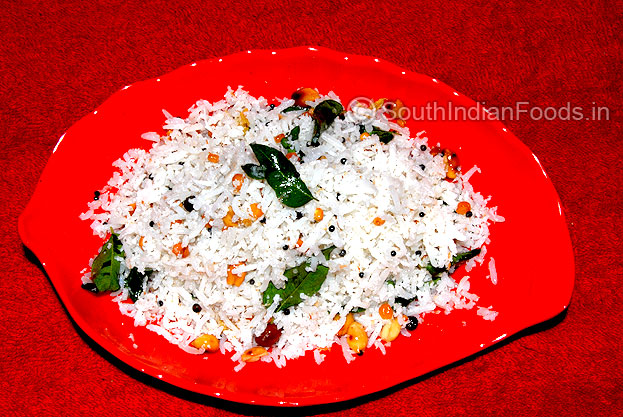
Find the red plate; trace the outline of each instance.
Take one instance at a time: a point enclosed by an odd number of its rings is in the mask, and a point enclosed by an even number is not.
[[[73,320],[99,345],[137,370],[192,391],[237,402],[270,405],[312,405],[346,400],[388,388],[469,356],[521,330],[557,315],[568,306],[573,286],[574,266],[571,245],[558,196],[536,157],[498,121],[467,120],[411,120],[407,123],[413,134],[425,128],[431,144],[439,143],[458,152],[464,171],[476,164],[483,170],[470,181],[484,196],[493,195],[490,205],[497,205],[506,222],[493,225],[488,253],[495,258],[500,283],[494,287],[488,279],[486,265],[471,271],[472,291],[480,295],[479,305],[499,311],[496,321],[486,321],[475,314],[477,309],[429,316],[409,338],[399,337],[384,356],[374,348],[349,365],[335,347],[319,367],[311,354],[289,362],[283,370],[262,362],[248,365],[236,374],[232,360],[222,355],[198,356],[186,353],[145,328],[135,328],[131,320],[121,315],[109,296],[89,293],[80,288],[80,273],[102,243],[92,233],[88,223],[78,219],[94,191],[101,188],[113,172],[111,163],[132,147],[149,147],[149,143],[139,137],[143,132],[161,130],[164,109],[177,116],[186,117],[188,108],[198,99],[220,100],[228,87],[244,86],[253,96],[286,97],[301,86],[317,87],[323,94],[332,89],[346,103],[357,96],[401,98],[408,107],[478,107],[473,101],[434,79],[407,71],[378,59],[340,53],[321,48],[298,48],[276,51],[251,51],[188,65],[159,78],[133,84],[116,93],[102,105],[70,128],[59,142],[44,171],[34,195],[19,220],[19,230],[23,243],[37,255]],[[419,119],[426,115],[423,109],[413,116]],[[477,114],[485,115],[480,107]]]

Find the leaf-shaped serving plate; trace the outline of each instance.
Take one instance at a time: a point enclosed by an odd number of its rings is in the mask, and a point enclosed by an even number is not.
[[[464,170],[476,164],[483,170],[470,179],[476,190],[492,198],[490,205],[496,205],[507,221],[493,225],[488,253],[495,258],[499,281],[495,286],[487,278],[486,264],[470,272],[472,289],[480,298],[479,304],[499,312],[496,321],[487,321],[476,315],[476,309],[445,314],[429,314],[410,338],[398,337],[384,355],[374,348],[348,365],[337,347],[332,350],[322,364],[317,366],[310,353],[279,370],[273,364],[253,363],[234,373],[232,360],[222,355],[199,356],[188,354],[147,329],[134,327],[132,320],[122,316],[109,296],[92,294],[80,288],[80,275],[103,241],[93,236],[88,223],[78,218],[95,191],[104,185],[113,172],[112,163],[131,147],[150,147],[140,136],[145,131],[159,131],[164,121],[162,108],[177,116],[186,117],[188,108],[198,99],[220,100],[228,87],[244,86],[253,95],[269,98],[286,97],[301,86],[315,87],[323,93],[333,90],[346,105],[353,97],[400,98],[407,107],[424,109],[428,105],[477,108],[480,115],[486,115],[476,103],[437,80],[401,69],[390,63],[368,57],[345,54],[322,48],[298,48],[276,51],[249,51],[221,58],[192,63],[159,78],[133,84],[117,92],[101,106],[71,127],[56,145],[33,196],[18,222],[21,239],[38,257],[71,317],[90,338],[121,360],[140,371],[188,390],[237,402],[270,405],[311,405],[345,400],[382,390],[419,376],[473,354],[521,330],[557,315],[568,306],[573,286],[574,268],[571,245],[558,196],[536,157],[499,122],[478,120],[408,120],[412,133],[425,129],[431,143],[439,143],[458,152]]]

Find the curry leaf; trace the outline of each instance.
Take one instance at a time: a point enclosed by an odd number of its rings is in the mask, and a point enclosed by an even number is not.
[[[447,271],[448,270],[444,267],[435,267],[429,262],[426,266],[425,268],[433,277],[434,278],[442,274],[442,273]]]
[[[299,177],[299,175],[294,166],[285,156],[283,153],[276,149],[269,146],[253,143],[250,146],[260,164],[265,167],[267,177],[271,172],[280,171],[288,175]]]
[[[246,164],[242,166],[243,171],[251,178],[261,180],[266,178],[266,168],[260,165],[252,164]]]
[[[478,248],[466,252],[457,254],[453,256],[452,261],[450,267],[453,267],[460,263],[468,260],[480,254],[481,250],[482,249]],[[433,279],[437,279],[443,272],[447,272],[449,270],[444,267],[435,267],[429,262],[425,267],[427,271],[431,273]]]
[[[313,135],[311,140],[308,144],[308,146],[312,146],[316,147],[319,146],[319,139],[321,132],[321,124],[316,120],[314,120],[314,130]]]
[[[132,301],[136,302],[143,290],[143,285],[145,281],[153,271],[147,270],[143,273],[139,272],[137,268],[135,267],[131,269],[131,270],[128,276],[125,281],[125,287],[129,289],[128,294]]]
[[[275,296],[279,294],[279,302],[276,313],[290,307],[300,304],[302,302],[301,295],[311,296],[317,293],[326,279],[329,269],[323,265],[318,265],[314,271],[306,271],[311,265],[309,260],[297,266],[289,269],[284,272],[287,279],[285,287],[279,290],[271,281],[262,296],[264,305],[269,306],[273,303]],[[331,252],[336,246],[331,246],[321,251],[328,261]]]
[[[275,192],[279,200],[286,206],[295,208],[302,206],[314,198],[310,191],[302,180],[294,165],[278,150],[268,146],[254,143],[250,145],[256,157],[261,165],[256,165],[248,164],[242,167],[245,172],[252,178],[259,179],[266,179],[268,183]]]
[[[316,105],[313,112],[314,126],[314,133],[311,142],[311,146],[319,146],[319,136],[330,126],[331,126],[335,119],[345,111],[343,107],[339,102],[329,99],[323,101]]]
[[[327,125],[328,128],[338,116],[343,113],[344,109],[342,105],[338,102],[334,100],[328,99],[317,104],[313,112],[313,118],[318,121]]]
[[[481,249],[477,247],[477,249],[470,250],[470,251],[454,255],[452,259],[452,264],[455,265],[461,262],[466,261],[474,257],[479,255],[481,253]]]
[[[389,131],[385,131],[373,125],[373,129],[370,134],[373,135],[377,135],[382,143],[387,144],[392,140],[393,140],[395,134],[394,133]]]
[[[267,182],[275,192],[279,200],[285,205],[293,208],[300,207],[313,199],[313,196],[303,181],[299,178],[287,175],[280,171],[270,172],[267,178]]]
[[[115,233],[111,233],[109,240],[102,246],[99,253],[93,261],[91,268],[91,273],[92,279],[99,292],[106,291],[116,291],[120,289],[119,278],[121,261],[125,256],[121,242],[119,238]]]
[[[306,106],[304,107],[300,106],[294,105],[284,109],[280,112],[285,113],[296,111],[306,110],[310,107]]]
[[[409,305],[411,302],[415,301],[417,297],[412,298],[408,299],[400,297],[396,297],[395,300],[395,302],[405,307]]]
[[[282,146],[288,151],[291,152],[295,151],[294,147],[292,146],[291,141],[296,140],[298,140],[300,131],[300,126],[295,126],[281,141]]]
[[[296,126],[288,133],[287,137],[292,140],[298,140],[300,131],[300,126]]]
[[[326,248],[321,251],[326,260],[329,260],[330,258],[331,253],[336,247],[333,245],[330,246]]]

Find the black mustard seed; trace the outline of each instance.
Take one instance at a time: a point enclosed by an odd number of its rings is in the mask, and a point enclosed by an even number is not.
[[[191,212],[194,210],[194,206],[193,205],[190,201],[191,198],[195,198],[193,196],[189,196],[182,203],[184,208],[187,212]]]
[[[406,329],[409,331],[414,331],[417,327],[419,323],[417,317],[413,316],[408,317],[409,320],[406,325]]]

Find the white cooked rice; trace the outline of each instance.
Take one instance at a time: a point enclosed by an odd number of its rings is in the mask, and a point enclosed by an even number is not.
[[[453,255],[475,248],[484,248],[480,256],[467,262],[467,270],[484,261],[490,222],[504,220],[468,182],[469,177],[480,171],[476,166],[453,182],[446,181],[444,161],[419,148],[429,144],[424,131],[411,138],[408,129],[387,120],[380,110],[356,109],[364,121],[353,122],[349,114],[344,120],[337,119],[322,136],[320,147],[306,146],[313,133],[312,118],[299,112],[280,113],[294,101],[284,98],[272,109],[264,98],[251,97],[245,90],[229,90],[220,102],[197,101],[186,120],[166,113],[168,134],[163,137],[151,131],[142,136],[153,143],[151,150],[131,149],[113,164],[118,170],[81,218],[91,221],[92,231],[104,239],[112,228],[121,238],[126,256],[121,269],[125,278],[131,268],[155,270],[137,301],[129,304],[127,288],[114,294],[122,313],[134,318],[135,326],[145,326],[191,354],[204,352],[189,345],[196,337],[208,333],[220,339],[220,352],[231,352],[237,370],[242,369],[241,354],[255,345],[254,338],[262,333],[272,318],[283,334],[264,359],[280,366],[312,349],[317,363],[324,361],[321,350],[339,344],[347,361],[356,359],[345,338],[336,336],[350,310],[362,308],[366,311],[355,315],[369,336],[368,346],[386,350],[378,334],[387,321],[379,316],[379,305],[389,302],[402,327],[402,334],[408,336],[404,315],[420,317],[439,308],[447,313],[456,308],[474,308],[479,297],[469,292],[468,276],[457,282],[445,272],[435,284],[424,267],[428,262],[437,267],[447,267]],[[296,125],[301,126],[300,139],[293,144],[305,154],[302,162],[292,161],[316,200],[296,209],[285,207],[265,181],[253,180],[242,173],[241,165],[257,162],[248,144],[258,143],[282,149],[273,138],[289,131]],[[262,304],[262,293],[271,281],[278,287],[285,285],[284,271],[310,259],[314,270],[317,264],[328,265],[330,273],[319,291],[285,313],[276,311],[277,301],[268,308]],[[360,140],[359,124],[371,131],[372,123],[379,128],[398,132],[389,144],[382,144],[375,134]],[[227,266],[242,264],[232,272],[247,274],[241,287],[226,285]],[[234,221],[252,219],[250,226],[224,228],[223,219],[231,206]],[[455,209],[462,200],[471,203],[472,218],[457,214]],[[252,217],[251,204],[256,202],[264,214],[265,224]],[[172,247],[179,243],[190,250],[187,257],[173,255]],[[320,253],[321,249],[334,244],[337,248],[328,262]],[[479,307],[478,314],[491,321],[496,312]],[[245,175],[238,193],[235,189],[234,174]],[[190,197],[195,210],[187,212],[180,203]],[[397,297],[417,300],[405,307],[394,301]],[[316,207],[325,211],[322,221],[313,221]],[[492,282],[497,279],[493,260],[489,261]],[[376,216],[386,221],[379,227],[371,222]],[[208,160],[211,153],[219,156],[218,164]],[[317,101],[329,98],[340,100],[331,92]],[[194,303],[201,305],[200,313],[192,312]],[[82,281],[91,279],[87,271]]]
[[[490,273],[488,277],[490,278],[491,282],[495,285],[497,285],[498,280],[497,275],[497,271],[495,266],[495,262],[494,258],[491,258],[488,265]]]

